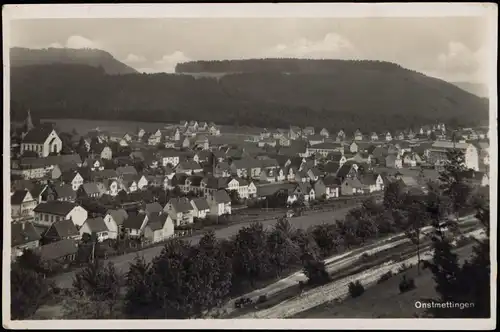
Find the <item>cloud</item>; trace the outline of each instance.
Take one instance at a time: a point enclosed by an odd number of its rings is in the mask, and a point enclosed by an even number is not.
[[[451,77],[447,80],[481,82],[487,79],[489,63],[487,48],[482,47],[475,51],[472,50],[462,43],[460,42],[452,41],[448,43],[446,52],[440,53],[437,58],[438,66],[437,71],[441,77]]]
[[[184,54],[184,53],[180,51],[176,51],[173,53],[168,55],[164,55],[161,59],[155,62],[156,66],[156,72],[164,72],[171,73],[175,72],[175,66],[179,63],[190,61],[192,60]]]
[[[143,56],[142,56],[134,54],[128,54],[127,58],[124,60],[123,61],[127,63],[133,64],[146,62],[148,60]]]
[[[351,59],[358,58],[359,56],[358,52],[352,43],[346,38],[336,33],[331,32],[331,33],[326,34],[324,38],[320,40],[311,40],[304,38],[298,39],[288,44],[279,44],[265,51],[263,56],[268,57],[287,57],[300,58],[323,59]]]
[[[51,43],[48,47],[57,48],[66,48],[81,49],[85,48],[98,49],[103,49],[101,44],[99,43],[78,35],[75,35],[71,36],[62,44],[58,42]]]

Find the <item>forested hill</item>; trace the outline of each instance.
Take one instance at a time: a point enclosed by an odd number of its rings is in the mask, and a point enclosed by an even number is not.
[[[326,60],[306,59],[271,58],[267,59],[222,60],[202,61],[194,61],[176,64],[176,73],[277,73],[315,73],[319,74],[332,73],[344,73],[345,71],[360,70],[372,70],[390,72],[405,70],[400,65],[393,63],[381,61],[355,60],[342,60],[330,59]]]
[[[345,62],[341,70],[322,73],[303,73],[287,74],[276,72],[244,73],[225,75],[217,79],[212,77],[194,77],[189,75],[147,74],[107,75],[102,68],[74,65],[46,65],[11,68],[11,94],[13,117],[19,117],[28,109],[42,117],[54,117],[167,122],[185,120],[212,121],[222,124],[235,124],[265,127],[287,127],[291,125],[323,127],[334,129],[373,131],[394,130],[430,123],[437,120],[466,125],[472,125],[488,116],[487,101],[464,91],[451,84],[394,66],[390,71],[384,65],[379,68],[355,62]]]
[[[96,49],[81,49],[59,48],[35,49],[15,47],[10,49],[10,63],[12,67],[16,67],[33,65],[56,64],[77,64],[86,65],[94,67],[102,67],[106,73],[113,75],[118,74],[124,74],[137,73],[136,70],[115,59],[110,53]]]

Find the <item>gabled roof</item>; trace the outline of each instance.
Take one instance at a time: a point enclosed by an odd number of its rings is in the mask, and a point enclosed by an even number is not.
[[[353,163],[351,162],[346,162],[339,168],[336,174],[336,176],[340,178],[344,178],[350,171],[353,166]]]
[[[25,198],[28,193],[28,190],[24,189],[20,190],[16,190],[11,196],[11,204],[14,205],[19,205],[23,202]]]
[[[325,186],[330,187],[336,187],[341,185],[341,183],[339,179],[333,176],[326,176],[328,177],[324,177],[322,180]]]
[[[157,202],[153,202],[145,205],[145,210],[149,217],[154,214],[158,214],[162,212],[163,211],[163,207]]]
[[[108,229],[102,217],[98,217],[96,218],[90,218],[85,221],[85,223],[93,233],[98,233],[108,231]]]
[[[148,221],[146,227],[148,227],[153,231],[159,230],[162,229],[168,217],[168,215],[164,214],[160,215],[154,215],[149,218],[148,217]]]
[[[56,193],[57,197],[62,198],[69,198],[76,199],[76,192],[74,191],[73,190],[71,185],[67,184],[61,184],[63,185],[54,186],[54,189]]]
[[[270,167],[278,168],[279,166],[279,164],[277,160],[275,159],[263,159],[265,160],[261,160],[261,168],[272,168]]]
[[[78,250],[77,242],[71,239],[66,239],[45,245],[38,248],[38,252],[40,253],[40,257],[42,261],[48,261],[60,258],[69,255],[76,254]]]
[[[25,244],[31,242],[40,240],[40,236],[36,230],[31,222],[16,222],[11,224],[11,246],[13,247]]]
[[[180,198],[174,198],[170,199],[169,203],[175,211],[175,212],[180,213],[184,213],[192,210],[192,207],[188,199],[184,197]]]
[[[53,128],[49,127],[45,127],[41,126],[43,127],[36,127],[30,130],[26,135],[23,140],[23,143],[43,144],[47,138],[53,130]]]
[[[65,238],[79,235],[79,233],[75,225],[72,220],[66,219],[58,221],[57,221],[53,223],[51,227],[53,227],[60,238]]]
[[[202,167],[197,162],[193,161],[184,161],[180,163],[179,163],[177,167],[177,168],[185,170],[193,170],[202,169]]]
[[[146,217],[146,213],[140,213],[136,214],[129,214],[127,218],[125,219],[123,223],[123,227],[126,229],[133,229],[137,230],[140,229]]]
[[[95,193],[99,194],[101,191],[100,192],[99,188],[96,183],[92,182],[90,183],[85,183],[82,185],[84,192],[88,194],[88,195],[97,194]]]
[[[126,210],[122,209],[119,209],[115,210],[111,209],[105,213],[110,215],[116,223],[118,225],[122,225],[127,218],[128,218],[128,214]]]
[[[339,162],[331,161],[333,162],[329,162],[324,165],[324,170],[326,173],[335,174],[337,173],[340,167],[340,163]]]
[[[202,197],[198,198],[194,198],[191,202],[193,203],[197,210],[208,210],[209,208],[208,202],[207,202],[206,198]]]
[[[99,171],[91,172],[91,179],[94,180],[114,179],[118,177],[116,170],[110,169],[105,169],[101,171]]]
[[[230,197],[229,196],[225,190],[219,190],[213,194],[214,201],[218,204],[223,203],[230,203],[231,201]]]
[[[312,146],[310,149],[316,149],[331,150],[335,150],[340,148],[342,146],[338,143],[323,142]]]
[[[378,176],[379,175],[373,174],[365,174],[361,176],[360,180],[362,184],[367,185],[374,185],[376,184],[376,180]]]
[[[467,149],[467,148],[469,144],[467,143],[463,143],[455,142],[457,143],[446,141],[436,141],[432,144],[431,149],[455,149],[453,148],[460,149]]]
[[[49,202],[41,203],[35,207],[34,212],[45,213],[56,215],[64,216],[68,214],[72,210],[79,205],[76,204],[71,202],[61,201],[51,201]]]

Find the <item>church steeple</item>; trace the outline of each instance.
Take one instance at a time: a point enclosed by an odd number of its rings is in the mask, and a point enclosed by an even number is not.
[[[29,108],[27,112],[27,117],[25,121],[25,132],[27,132],[34,128],[34,127],[31,115]]]

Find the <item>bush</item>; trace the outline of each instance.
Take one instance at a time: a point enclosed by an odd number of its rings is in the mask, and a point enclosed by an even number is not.
[[[365,291],[364,287],[359,280],[358,280],[354,282],[350,282],[348,286],[348,290],[351,297],[354,298],[361,296],[364,292]]]
[[[325,265],[323,261],[309,260],[305,262],[304,270],[304,274],[308,277],[308,283],[311,285],[322,285],[330,281],[330,277],[326,269]]]
[[[416,286],[413,278],[407,279],[405,275],[403,275],[403,277],[399,285],[400,294],[414,289],[416,288]]]
[[[393,274],[392,270],[389,270],[389,271],[380,276],[377,282],[377,284],[379,284],[385,281],[390,279],[394,274]]]
[[[258,303],[263,303],[267,301],[267,295],[264,294],[264,295],[259,296],[258,301]]]

